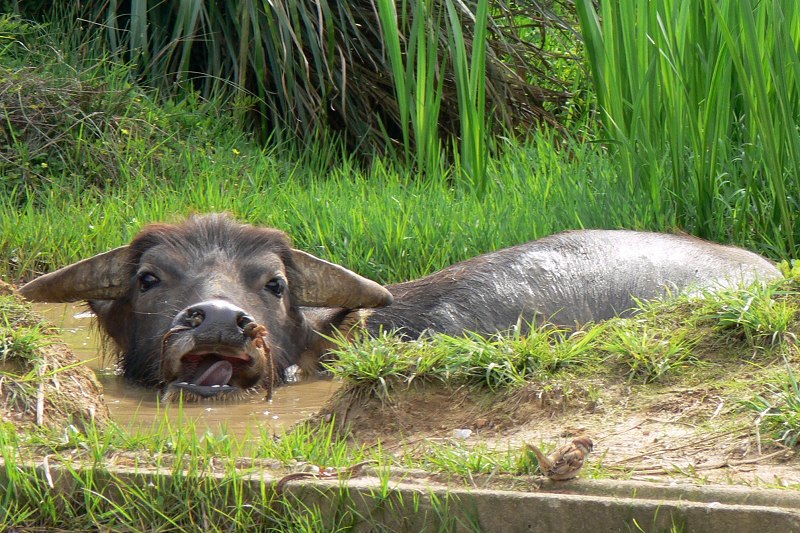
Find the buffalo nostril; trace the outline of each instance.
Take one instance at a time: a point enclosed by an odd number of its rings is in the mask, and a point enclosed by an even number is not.
[[[237,320],[236,322],[238,327],[243,330],[247,325],[255,322],[255,319],[249,315],[241,311],[237,316]]]
[[[186,326],[193,328],[197,328],[202,323],[205,318],[205,315],[203,311],[199,309],[189,309],[185,312],[185,316],[183,321]]]

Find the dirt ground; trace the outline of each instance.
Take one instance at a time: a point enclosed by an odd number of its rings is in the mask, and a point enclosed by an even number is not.
[[[594,451],[582,476],[589,477],[599,472],[604,477],[665,482],[684,481],[778,487],[800,487],[800,462],[795,451],[770,442],[760,442],[752,419],[726,403],[720,391],[702,388],[680,389],[660,388],[656,393],[637,386],[596,384],[602,391],[596,399],[574,387],[568,394],[556,387],[546,392],[531,386],[498,400],[497,395],[477,392],[470,388],[449,389],[436,384],[392,391],[390,400],[355,398],[352,392],[343,391],[321,412],[322,416],[335,415],[338,423],[348,426],[357,441],[368,443],[381,441],[383,449],[400,453],[423,453],[430,441],[458,440],[455,429],[470,429],[472,434],[462,441],[468,446],[481,443],[498,450],[521,448],[525,442],[552,448],[580,435],[590,436],[594,443]]]

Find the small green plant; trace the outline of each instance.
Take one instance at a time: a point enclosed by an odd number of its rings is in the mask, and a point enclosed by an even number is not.
[[[796,447],[800,441],[800,385],[791,367],[787,361],[786,366],[786,374],[780,383],[769,384],[765,393],[757,395],[743,403],[746,408],[757,413],[756,424],[759,430],[767,433],[776,440],[790,447]]]
[[[533,474],[536,470],[536,460],[531,458],[524,450],[512,449],[499,450],[491,448],[485,443],[467,444],[459,441],[447,442],[428,441],[424,444],[423,448],[407,455],[404,459],[407,465],[454,476],[466,480],[477,474],[503,474],[522,475]]]
[[[381,398],[387,398],[391,385],[406,380],[410,381],[421,374],[414,369],[414,359],[408,355],[409,345],[404,344],[400,339],[385,332],[378,337],[358,336],[352,343],[345,339],[336,341],[339,347],[333,353],[335,360],[327,366],[334,374],[344,376],[357,385],[366,387],[371,393]]]
[[[36,401],[37,383],[41,380],[44,369],[40,360],[41,348],[52,342],[45,334],[47,326],[22,305],[15,300],[13,296],[0,296],[0,386],[3,390],[0,405],[10,406],[23,412],[32,409]]]
[[[340,438],[335,430],[336,424],[332,421],[328,423],[313,424],[309,422],[300,424],[277,438],[273,438],[265,432],[261,435],[261,443],[255,452],[255,456],[273,458],[287,464],[294,462],[306,462],[325,467],[346,467],[372,458],[365,446],[352,446],[345,438]]]
[[[467,334],[460,337],[439,337],[436,342],[441,343],[443,349],[450,351],[449,373],[458,380],[486,387],[494,391],[516,387],[524,384],[535,362],[529,355],[514,349],[513,344],[502,337],[485,337],[474,334]]]
[[[607,326],[604,322],[599,324],[586,324],[580,329],[570,332],[556,328],[546,327],[552,336],[549,343],[550,349],[540,353],[539,372],[544,376],[551,376],[564,369],[584,367],[598,361],[597,350],[599,346],[601,337]],[[541,331],[540,327],[537,332]]]
[[[657,510],[653,517],[653,522],[650,526],[644,527],[635,519],[631,520],[632,528],[631,525],[626,525],[628,529],[631,533],[653,533],[657,532],[662,533],[685,533],[687,529],[682,518],[669,515],[670,524],[667,526],[661,525],[662,520],[659,519],[659,514]]]
[[[491,389],[502,387],[510,388],[522,386],[533,379],[547,379],[564,370],[585,366],[595,360],[592,350],[602,328],[592,327],[572,333],[545,323],[524,334],[516,333],[507,337],[500,335],[487,338],[470,335],[461,340],[460,351],[468,355],[465,362],[469,365],[466,370],[470,380],[487,386]]]
[[[26,360],[33,361],[37,356],[39,350],[51,341],[46,339],[42,325],[36,325],[30,328],[13,328],[7,321],[6,324],[0,331],[0,361]]]
[[[428,449],[429,454],[426,461],[428,467],[435,471],[445,472],[468,479],[471,474],[489,473],[498,469],[499,464],[497,458],[487,453],[487,449],[470,448],[463,445],[441,445],[432,446]]]
[[[800,281],[800,261],[796,259],[792,259],[790,260],[785,260],[778,262],[776,266],[777,266],[785,277],[790,279],[794,281]]]
[[[699,340],[691,335],[687,330],[680,329],[669,333],[630,327],[630,320],[609,328],[609,336],[601,348],[613,355],[615,359],[629,368],[629,379],[650,383],[660,380],[684,367],[698,364],[697,358],[693,355],[692,350]]]
[[[790,328],[797,314],[797,308],[784,297],[789,293],[775,285],[763,286],[757,284],[739,291],[730,291],[720,297],[717,309],[708,316],[717,321],[719,329],[744,337],[749,345],[757,347],[766,346],[774,347],[782,345],[795,338]]]

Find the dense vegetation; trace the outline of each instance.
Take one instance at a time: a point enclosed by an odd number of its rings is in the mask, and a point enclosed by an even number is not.
[[[800,195],[800,139],[798,132],[800,116],[800,16],[793,1],[710,1],[694,2],[668,1],[633,3],[602,2],[600,13],[593,12],[590,2],[577,2],[604,136],[616,146],[615,157],[622,178],[632,187],[649,191],[648,207],[659,224],[673,224],[707,238],[759,241],[776,255],[796,255],[800,230],[797,214]]]
[[[790,0],[607,2],[557,2],[540,15],[505,2],[387,1],[342,3],[337,12],[326,1],[311,15],[292,2],[235,2],[225,17],[217,2],[162,2],[152,9],[136,2],[84,2],[80,20],[65,1],[55,13],[48,2],[11,2],[21,14],[0,17],[0,277],[15,282],[124,243],[149,221],[178,219],[194,212],[227,211],[248,222],[278,227],[290,233],[298,246],[385,283],[414,278],[473,255],[566,229],[596,226],[688,231],[710,239],[741,244],[776,259],[797,257],[800,244],[800,135],[800,15]],[[764,367],[756,386],[716,374],[715,381],[771,438],[793,448],[800,437],[797,376],[787,363],[796,360],[797,286],[789,283],[757,293],[734,294],[705,306],[685,301],[651,310],[641,322],[617,322],[575,337],[546,329],[522,339],[445,338],[429,344],[396,344],[390,339],[369,340],[341,352],[336,372],[366,393],[381,396],[411,381],[455,381],[496,392],[604,367],[615,380],[645,385],[696,378],[705,356],[727,341],[751,357],[713,363]],[[96,527],[137,517],[130,529],[193,527],[199,518],[213,517],[209,530],[264,526],[256,506],[218,509],[218,501],[239,498],[240,479],[232,466],[242,451],[227,435],[195,435],[193,429],[165,428],[136,437],[118,429],[33,436],[0,430],[0,457],[25,462],[27,455],[74,453],[96,465],[120,449],[143,458],[187,456],[189,483],[203,476],[203,455],[224,456],[228,483],[220,485],[123,486],[121,504],[103,501],[91,472],[72,475],[86,499],[59,499],[44,480],[8,467],[16,491],[3,494],[1,529],[29,525]],[[265,434],[255,456],[346,466],[370,458],[387,467],[394,459],[329,441],[305,428],[277,441]],[[399,462],[438,470],[443,463],[467,478],[474,471],[529,472],[532,464],[520,453],[444,448]],[[0,318],[4,355],[18,339],[37,340],[4,314]],[[128,5],[131,11],[110,13],[111,6]],[[183,506],[186,497],[198,498],[196,507]]]
[[[328,127],[305,128],[302,141],[287,129],[274,128],[275,137],[262,142],[247,131],[243,110],[256,105],[204,88],[203,83],[173,85],[173,91],[148,89],[138,64],[124,61],[131,56],[110,49],[108,34],[66,15],[42,25],[11,16],[0,18],[0,101],[5,113],[0,154],[0,215],[2,275],[15,281],[124,242],[145,222],[198,212],[227,210],[251,222],[278,226],[293,235],[297,244],[385,282],[413,277],[471,255],[564,229],[582,227],[620,227],[689,231],[714,240],[736,242],[779,259],[796,256],[798,176],[796,71],[800,70],[794,48],[797,14],[779,2],[707,4],[698,12],[681,3],[660,2],[604,12],[602,26],[589,2],[576,3],[586,43],[586,70],[573,60],[582,43],[574,38],[553,39],[541,26],[528,30],[516,19],[511,38],[491,31],[489,41],[542,45],[547,53],[514,56],[528,79],[558,88],[568,102],[543,109],[552,125],[504,130],[480,119],[504,114],[498,103],[478,93],[494,91],[475,77],[484,68],[466,36],[446,46],[442,43],[458,18],[441,22],[433,39],[412,22],[425,17],[424,3],[411,4],[397,28],[384,16],[385,76],[398,82],[391,106],[405,109],[395,122],[401,134],[365,158]],[[446,77],[427,63],[458,49],[463,65],[464,89],[441,85]],[[490,29],[515,14],[494,3],[487,16]],[[551,24],[563,30],[570,17],[569,3],[548,14]],[[174,62],[190,64],[173,47],[161,73],[173,72]],[[458,126],[435,110],[442,106],[460,107]],[[204,76],[226,79],[208,63]],[[440,43],[428,58],[421,49]],[[151,80],[157,64],[147,63]],[[439,5],[444,19],[449,2]],[[403,31],[416,38],[414,48]],[[162,23],[175,23],[173,12]]]
[[[483,185],[462,179],[463,166],[434,153],[425,167],[405,164],[404,152],[374,158],[370,164],[321,132],[315,142],[258,143],[243,129],[234,108],[221,99],[206,100],[193,91],[165,99],[131,82],[137,78],[131,65],[108,59],[87,62],[80,46],[53,54],[54,40],[46,28],[5,17],[0,28],[9,43],[2,51],[7,74],[2,102],[8,116],[2,162],[3,181],[0,202],[0,227],[8,238],[1,243],[5,275],[16,280],[124,242],[145,222],[212,210],[227,210],[253,223],[269,224],[287,230],[302,246],[386,282],[407,279],[477,253],[534,238],[557,230],[585,226],[648,225],[637,219],[628,202],[616,202],[619,211],[611,215],[606,195],[615,196],[616,173],[601,146],[574,142],[546,129],[532,130],[527,142],[496,138],[497,157],[480,159],[485,177]]]

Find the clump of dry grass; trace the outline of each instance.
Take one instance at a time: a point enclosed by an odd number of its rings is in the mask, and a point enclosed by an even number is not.
[[[16,197],[19,205],[32,193],[54,185],[73,184],[79,191],[91,188],[105,189],[110,185],[120,185],[132,171],[128,168],[142,166],[142,161],[132,154],[135,143],[146,145],[152,160],[157,160],[161,153],[155,148],[167,146],[170,140],[179,138],[178,131],[167,132],[158,124],[164,121],[164,113],[153,113],[142,91],[130,82],[130,67],[104,58],[84,62],[67,57],[69,53],[56,48],[54,31],[45,26],[29,24],[12,16],[0,16],[0,80],[0,173],[4,178],[0,183],[0,192]]]
[[[463,34],[462,42],[454,44],[470,55],[481,2],[444,0],[402,2],[390,19],[397,23],[394,44],[380,15],[380,3],[362,0],[345,3],[277,1],[257,7],[247,3],[236,3],[240,7],[223,9],[219,3],[153,4],[137,0],[122,4],[94,1],[83,3],[80,18],[97,22],[84,32],[88,39],[94,31],[114,55],[136,63],[137,74],[149,84],[169,93],[188,85],[208,98],[219,96],[236,100],[249,117],[254,130],[269,139],[287,132],[289,136],[312,142],[330,131],[344,140],[351,152],[370,158],[376,150],[392,152],[394,145],[418,141],[402,138],[410,117],[404,115],[402,98],[419,98],[420,109],[430,101],[416,91],[426,82],[404,84],[390,58],[393,43],[410,73],[423,73],[440,102],[440,109],[425,108],[442,139],[463,142],[463,112],[459,103],[466,88],[459,86],[453,66],[455,52],[450,38],[456,25]],[[562,80],[553,62],[578,59],[577,54],[557,53],[550,48],[563,48],[578,41],[565,18],[573,17],[571,0],[506,2],[491,2],[485,37],[474,42],[486,47],[484,76],[479,77],[485,88],[487,127],[501,134],[509,129],[524,137],[537,123],[560,124],[554,111],[569,98],[570,81]],[[417,58],[420,35],[428,51]]]
[[[67,166],[68,162],[80,155],[89,181],[98,184],[118,177],[116,160],[119,155],[107,141],[106,133],[109,129],[118,127],[118,118],[106,111],[109,92],[98,84],[85,83],[74,77],[58,78],[38,67],[8,68],[0,65],[0,108],[5,119],[0,125],[0,167],[7,178],[6,187],[17,185],[34,185],[47,180],[53,165]]]

